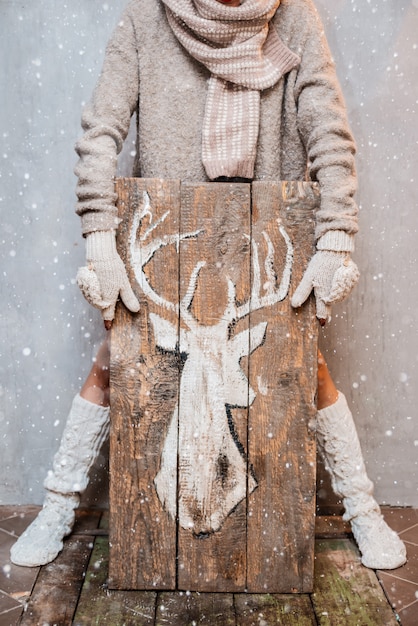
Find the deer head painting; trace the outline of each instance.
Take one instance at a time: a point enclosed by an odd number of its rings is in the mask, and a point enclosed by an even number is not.
[[[293,250],[290,238],[278,220],[277,226],[286,244],[286,259],[280,283],[277,287],[273,245],[267,233],[263,233],[268,252],[264,263],[267,279],[262,286],[259,258],[258,243],[252,240],[253,285],[249,301],[239,305],[236,301],[236,289],[232,280],[227,278],[228,288],[228,303],[217,324],[203,325],[193,315],[190,310],[200,272],[206,261],[198,262],[192,272],[186,293],[179,303],[170,302],[155,292],[144,271],[147,264],[163,246],[174,245],[178,249],[181,240],[205,236],[203,231],[175,234],[153,239],[151,234],[166,217],[166,213],[154,224],[152,220],[152,210],[149,195],[144,191],[142,206],[135,212],[130,237],[130,260],[136,280],[147,298],[164,310],[175,310],[184,326],[179,329],[160,315],[149,313],[157,346],[168,351],[178,350],[187,356],[181,376],[179,400],[175,408],[163,450],[160,470],[154,481],[161,502],[173,518],[178,514],[181,526],[199,535],[219,530],[224,520],[240,501],[255,489],[257,484],[255,478],[247,473],[247,463],[242,454],[242,446],[235,440],[228,413],[235,407],[250,406],[256,396],[240,366],[240,359],[254,351],[263,342],[267,321],[231,336],[232,327],[251,312],[271,306],[287,297],[290,284]],[[148,229],[141,229],[143,217],[149,218]],[[177,493],[179,493],[179,506],[177,510]]]

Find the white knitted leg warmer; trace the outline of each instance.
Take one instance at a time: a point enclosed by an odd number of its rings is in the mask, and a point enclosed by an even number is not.
[[[97,456],[109,430],[109,409],[92,403],[77,395],[74,399],[62,437],[59,449],[54,458],[53,467],[44,482],[47,492],[43,507],[37,517],[11,548],[11,561],[17,565],[32,567],[46,564],[55,559],[63,547],[63,538],[71,532],[75,517],[74,510],[79,504],[79,494],[87,488],[89,471]]]
[[[317,412],[317,438],[318,448],[324,460],[326,468],[330,475],[333,488],[336,494],[342,497],[345,510],[344,519],[350,521],[353,533],[362,555],[362,563],[367,567],[375,569],[394,569],[404,564],[406,560],[405,546],[396,533],[388,527],[381,514],[379,506],[373,496],[373,484],[368,478],[354,421],[344,395],[340,392],[337,401],[332,405]]]
[[[60,447],[54,458],[52,471],[49,471],[44,483],[45,488],[52,491],[63,493],[77,492],[82,493],[88,485],[88,475],[91,468],[109,431],[109,408],[94,404],[77,395],[74,399],[61,440]]]

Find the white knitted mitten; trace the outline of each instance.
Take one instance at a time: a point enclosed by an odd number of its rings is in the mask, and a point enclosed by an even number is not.
[[[113,320],[117,301],[119,294],[126,307],[133,312],[137,312],[139,308],[139,303],[130,285],[124,264],[117,251],[115,231],[96,231],[87,235],[86,242],[86,251],[87,265],[79,269],[77,275],[77,282],[86,300],[95,307],[102,311],[103,320]]]
[[[318,240],[317,251],[310,261],[301,281],[291,299],[291,305],[296,308],[301,306],[309,296],[313,288],[316,301],[316,318],[327,320],[330,318],[331,305],[345,299],[359,280],[359,272],[357,267],[350,257],[350,252],[354,249],[353,236],[341,231],[329,231]]]

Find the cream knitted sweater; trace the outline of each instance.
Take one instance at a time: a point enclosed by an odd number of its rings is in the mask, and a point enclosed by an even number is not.
[[[168,24],[163,5],[159,0],[131,0],[124,12],[107,47],[103,68],[91,100],[83,111],[82,120],[84,134],[75,147],[80,157],[75,172],[78,177],[77,193],[78,197],[77,212],[81,217],[83,233],[116,228],[118,223],[115,205],[114,180],[118,155],[128,132],[132,115],[137,111],[137,156],[134,176],[201,181],[207,180],[201,159],[201,132],[209,72],[181,47]],[[284,44],[301,58],[300,65],[288,73],[273,87],[261,93],[260,129],[254,177],[259,180],[317,180],[321,190],[321,205],[316,215],[316,238],[331,230],[343,230],[350,234],[357,232],[357,207],[353,198],[356,187],[354,158],[355,146],[347,121],[345,108],[321,22],[311,0],[283,0],[272,20]]]

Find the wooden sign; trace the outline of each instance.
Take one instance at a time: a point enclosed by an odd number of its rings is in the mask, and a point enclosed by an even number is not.
[[[312,589],[315,503],[315,445],[312,425],[315,415],[317,327],[313,302],[296,311],[290,307],[290,298],[313,252],[314,212],[319,202],[318,186],[308,183],[256,182],[251,185],[222,183],[188,184],[172,180],[146,179],[118,179],[117,184],[121,222],[118,232],[118,248],[142,307],[138,314],[132,314],[119,304],[111,338],[110,587],[121,589],[162,589],[199,591],[306,592]]]

